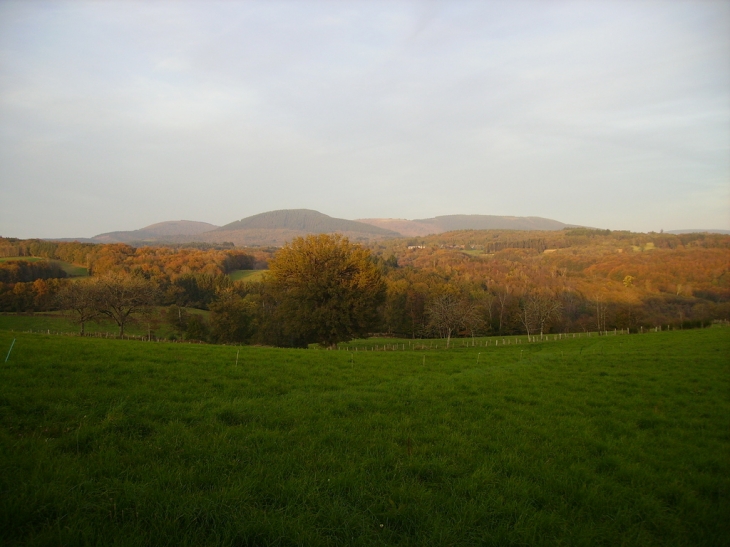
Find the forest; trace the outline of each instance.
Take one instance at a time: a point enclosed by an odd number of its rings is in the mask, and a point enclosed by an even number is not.
[[[349,253],[361,247],[367,252],[359,258],[371,264],[379,277],[376,290],[359,309],[367,321],[354,321],[351,331],[316,335],[291,325],[287,335],[282,330],[311,290],[298,289],[296,300],[285,302],[285,294],[293,294],[291,286],[283,290],[269,270],[260,282],[232,281],[231,273],[242,270],[266,270],[282,256],[282,248],[218,248],[208,245],[187,245],[134,247],[124,244],[97,244],[0,238],[0,313],[64,312],[77,320],[82,333],[86,323],[101,319],[114,320],[123,334],[125,325],[144,313],[172,325],[178,338],[213,342],[303,346],[312,341],[332,343],[349,337],[378,334],[417,338],[570,332],[700,327],[730,318],[730,236],[704,233],[684,234],[640,233],[574,228],[555,231],[472,230],[449,232],[424,237],[383,240],[366,245],[348,244]],[[111,312],[108,295],[114,285],[119,292],[136,286],[144,295],[130,308]],[[71,297],[89,289],[97,304],[73,308]],[[84,267],[88,277],[69,276],[59,263]],[[343,324],[350,321],[333,312],[326,321]],[[106,306],[98,304],[102,286],[106,286]],[[335,294],[336,280],[325,292]],[[311,317],[301,316],[296,322],[311,322]],[[285,316],[276,310],[289,310]]]

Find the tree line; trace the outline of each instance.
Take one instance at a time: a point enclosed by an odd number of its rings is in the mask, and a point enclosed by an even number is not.
[[[155,325],[165,321],[180,338],[228,343],[250,343],[302,347],[314,341],[327,346],[372,332],[416,338],[514,334],[523,333],[539,336],[551,332],[652,328],[659,325],[692,326],[730,318],[729,237],[688,239],[688,245],[659,249],[639,233],[625,247],[621,233],[589,232],[560,236],[590,240],[552,253],[540,252],[539,246],[510,247],[491,254],[473,255],[459,250],[475,237],[475,233],[446,234],[458,248],[430,245],[420,249],[407,249],[404,241],[379,243],[366,248],[338,236],[315,236],[298,239],[274,253],[269,250],[257,257],[242,251],[153,248],[136,249],[125,245],[106,245],[95,251],[94,275],[87,280],[37,279],[32,282],[0,283],[0,311],[64,309],[87,321],[103,318],[114,321],[121,332],[135,317],[148,323],[151,336]],[[129,309],[110,306],[111,294],[133,294],[131,289],[112,291],[113,284],[122,285],[123,280],[134,280],[146,300]],[[268,260],[269,271],[263,283],[236,282],[223,272],[263,263]],[[69,303],[72,296],[86,305],[74,308]]]

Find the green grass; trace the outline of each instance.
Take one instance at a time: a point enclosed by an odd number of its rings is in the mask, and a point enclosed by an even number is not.
[[[68,275],[70,277],[88,277],[88,269],[85,267],[76,265],[60,260],[51,260],[41,257],[0,257],[0,262],[17,261],[36,262],[46,260],[50,262],[58,264]]]
[[[267,270],[235,270],[229,274],[230,278],[235,281],[244,280],[248,282],[257,282],[261,281],[263,277]]]
[[[51,331],[55,333],[75,333],[79,331],[79,327],[59,312],[40,312],[30,315],[26,315],[11,313],[6,313],[0,314],[0,330],[15,331],[19,332],[30,331],[38,332],[45,331]],[[87,326],[87,331],[95,330],[90,322]]]
[[[80,326],[73,322],[70,317],[61,312],[39,312],[31,315],[15,314],[0,314],[0,330],[19,332],[25,332],[57,334],[74,334],[79,332]],[[114,335],[118,333],[118,326],[112,321],[108,319],[100,319],[96,321],[88,322],[85,327],[88,336],[103,335]],[[147,334],[147,325],[143,318],[139,317],[132,323],[128,324],[125,328],[125,332],[130,335],[139,336]],[[172,330],[160,321],[159,327],[155,330],[156,335],[162,338],[172,334]]]
[[[86,267],[76,265],[66,262],[58,260],[55,260],[51,262],[57,263],[68,275],[70,277],[89,277],[88,270]]]
[[[25,332],[59,334],[77,334],[81,328],[71,320],[70,316],[62,312],[37,312],[33,314],[0,313],[0,330],[19,332]],[[118,327],[112,320],[103,318],[96,321],[88,322],[85,327],[87,335],[92,336],[117,335]],[[150,326],[155,337],[162,339],[168,339],[175,336],[175,332],[163,319],[161,315],[164,311],[164,307],[155,307],[156,317]],[[126,334],[133,336],[148,336],[148,319],[143,315],[137,315],[125,328]],[[207,318],[209,311],[188,308],[187,312],[192,315],[202,315]]]
[[[38,545],[727,545],[730,504],[730,329],[710,329],[423,352],[353,352],[187,345],[21,334],[0,331],[0,355],[4,359],[13,338],[17,338],[9,360],[0,370],[0,544]]]

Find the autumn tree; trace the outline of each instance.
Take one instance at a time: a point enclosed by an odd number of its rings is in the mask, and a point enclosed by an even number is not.
[[[593,297],[592,302],[595,307],[596,317],[596,321],[597,329],[599,333],[607,329],[606,314],[607,316],[607,307],[604,295],[600,294],[597,294]]]
[[[96,279],[91,278],[87,280],[81,280],[69,283],[60,289],[56,296],[56,303],[60,309],[70,311],[71,315],[72,321],[80,326],[80,335],[84,336],[86,323],[100,317],[99,304],[99,285]]]
[[[173,304],[166,309],[164,316],[166,322],[180,337],[186,331],[189,314],[186,308]]]
[[[553,319],[559,317],[561,309],[561,302],[554,296],[545,291],[532,291],[524,295],[520,303],[520,308],[519,317],[529,336],[539,330],[540,335],[542,338],[546,325]]]
[[[242,298],[231,290],[227,290],[219,295],[218,299],[210,305],[210,332],[212,339],[219,343],[248,343],[255,332],[256,310],[256,295],[248,295]]]
[[[496,298],[494,294],[487,290],[483,289],[478,289],[471,294],[475,303],[477,313],[486,331],[490,331],[492,329],[494,318],[494,305]]]
[[[505,287],[503,288],[498,288],[496,295],[499,306],[497,315],[499,323],[498,324],[498,332],[501,336],[504,327],[509,315],[510,303],[512,300],[512,296],[510,287]]]
[[[339,342],[367,335],[378,322],[378,307],[385,297],[385,285],[380,271],[372,261],[368,250],[339,235],[320,234],[296,239],[278,251],[269,266],[270,276],[269,289],[275,308],[273,319],[276,323],[280,338],[274,342],[280,345],[303,346],[314,341],[323,346],[332,346]]]
[[[157,287],[153,282],[138,276],[132,276],[119,273],[111,273],[97,279],[97,308],[99,312],[113,320],[119,328],[119,336],[123,336],[125,327],[134,316],[147,310],[155,303],[158,295]]]
[[[429,325],[433,331],[438,333],[447,340],[447,349],[450,345],[450,340],[453,334],[457,333],[460,329],[472,329],[478,324],[479,318],[476,307],[466,299],[450,294],[443,294],[433,299],[427,306],[427,312],[429,319]]]

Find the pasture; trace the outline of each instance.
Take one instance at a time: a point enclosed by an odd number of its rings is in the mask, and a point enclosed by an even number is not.
[[[7,362],[0,366],[0,543],[33,545],[727,545],[730,483],[730,328],[711,329],[572,339],[528,344],[394,352],[306,350],[159,343],[0,332],[0,353],[4,360],[13,338],[18,338]]]
[[[261,281],[263,277],[267,270],[235,270],[228,275],[234,281],[258,282]]]
[[[33,262],[46,261],[57,264],[67,273],[69,277],[88,277],[88,269],[85,267],[69,263],[64,261],[44,258],[40,257],[22,256],[17,256],[15,257],[0,257],[0,262],[18,261]]]
[[[60,265],[61,268],[67,273],[69,277],[75,278],[82,277],[88,277],[88,268],[81,266],[58,260],[53,260],[50,262],[54,262]]]
[[[80,329],[79,325],[73,321],[73,315],[66,312],[51,311],[53,312],[38,312],[31,314],[0,313],[0,330],[24,333],[40,333],[76,335]],[[166,308],[162,307],[154,307],[154,313],[148,316],[142,315],[134,317],[125,330],[127,336],[147,338],[149,331],[153,333],[153,338],[170,339],[175,336],[175,332],[164,320],[162,315]],[[119,328],[111,319],[101,317],[86,323],[86,335],[93,337],[98,336],[103,337],[116,336]],[[189,307],[186,312],[191,315],[200,315],[207,317],[210,312]]]

